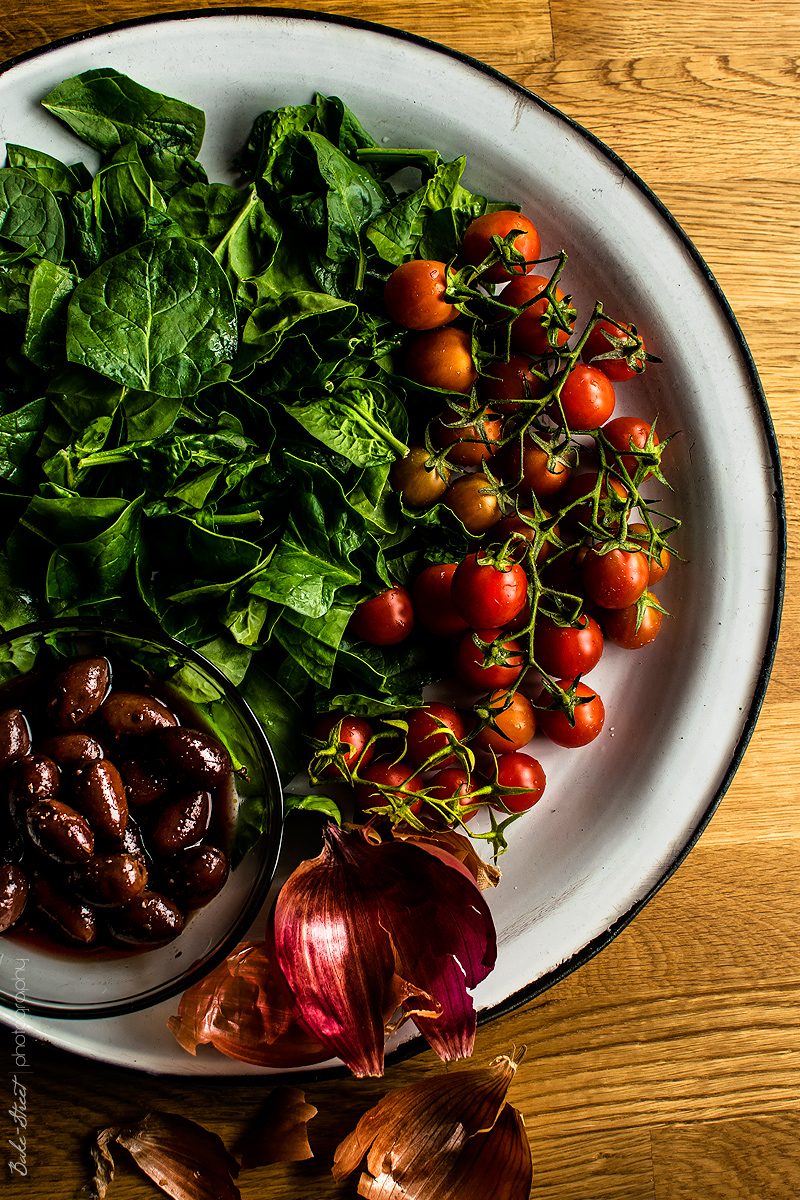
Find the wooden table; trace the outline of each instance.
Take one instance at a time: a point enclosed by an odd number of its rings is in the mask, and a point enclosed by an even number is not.
[[[549,1200],[795,1200],[800,1192],[800,964],[797,947],[800,918],[800,814],[794,789],[800,755],[795,718],[800,620],[796,531],[790,523],[787,602],[777,660],[761,717],[743,763],[713,822],[684,865],[631,926],[601,955],[527,1007],[478,1031],[476,1058],[484,1062],[516,1043],[530,1047],[510,1094],[527,1121],[535,1167],[533,1197]],[[300,6],[365,18],[424,35],[492,64],[591,129],[651,185],[699,248],[727,294],[756,359],[781,444],[791,516],[797,503],[800,420],[796,412],[800,306],[800,147],[799,0],[671,0],[508,0],[503,5],[459,0],[309,0]],[[93,1129],[137,1117],[154,1105],[199,1118],[233,1145],[268,1090],[260,1082],[166,1081],[80,1060],[38,1043],[32,1047],[28,1179],[12,1179],[11,1194],[60,1200],[77,1195],[86,1177],[86,1142]],[[306,1093],[321,1112],[311,1127],[316,1158],[305,1164],[265,1168],[241,1177],[242,1197],[327,1197],[356,1195],[353,1183],[335,1186],[329,1173],[332,1148],[382,1093],[437,1069],[431,1053],[390,1069],[384,1081],[311,1084]],[[17,1],[12,14],[0,18],[0,60],[70,33],[132,16],[187,7],[190,0]],[[122,1200],[163,1194],[132,1170],[119,1177],[111,1194]],[[11,1106],[3,1083],[1,1111]],[[2,1139],[12,1132],[4,1115]]]

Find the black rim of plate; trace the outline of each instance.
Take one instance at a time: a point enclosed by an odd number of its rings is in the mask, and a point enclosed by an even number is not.
[[[283,794],[271,746],[258,720],[238,690],[217,667],[196,650],[157,629],[121,622],[98,623],[88,619],[74,618],[30,623],[0,634],[0,646],[29,635],[76,631],[102,639],[114,637],[146,642],[154,647],[178,655],[200,669],[217,685],[222,695],[238,712],[243,721],[250,729],[263,761],[267,783],[276,807],[275,824],[267,843],[263,833],[256,847],[261,856],[252,889],[244,899],[237,918],[200,963],[190,964],[175,978],[123,1000],[86,1004],[78,1006],[25,997],[25,1012],[32,1015],[68,1020],[92,1020],[129,1015],[172,998],[198,982],[225,959],[253,922],[264,904],[277,868],[283,833]],[[17,998],[0,994],[0,1009],[18,1010]]]
[[[757,404],[772,463],[776,525],[776,576],[769,632],[751,704],[738,741],[732,748],[730,760],[721,785],[690,837],[654,886],[604,932],[555,969],[508,996],[505,1000],[478,1013],[479,1025],[519,1009],[577,970],[613,941],[673,875],[695,845],[729,787],[750,741],[765,695],[777,646],[784,590],[787,543],[784,491],[778,446],[771,415],[752,355],[732,310],[713,273],[684,230],[647,184],[610,148],[586,128],[514,80],[481,61],[426,38],[374,22],[323,12],[288,8],[222,7],[154,14],[118,22],[71,35],[13,57],[0,66],[0,75],[25,61],[65,46],[122,29],[171,22],[229,16],[330,23],[370,31],[396,40],[412,43],[464,64],[560,120],[597,150],[641,192],[685,247],[709,287],[738,344]],[[418,1035],[387,1055],[387,1066],[427,1050],[427,1043]],[[350,1075],[345,1067],[314,1071],[293,1072],[286,1078],[329,1078]],[[270,1077],[280,1079],[279,1071]]]

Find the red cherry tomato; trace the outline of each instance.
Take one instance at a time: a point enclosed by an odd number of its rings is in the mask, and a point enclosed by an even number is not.
[[[442,721],[459,741],[463,739],[466,729],[463,719],[455,709],[442,703],[428,703],[425,707],[408,711],[405,718],[408,724],[407,745],[407,757],[414,766],[420,767],[435,753],[447,749],[449,742],[446,734],[442,729]],[[458,761],[452,753],[438,761],[437,768],[451,765]]]
[[[382,760],[369,764],[360,775],[366,781],[355,785],[354,791],[357,803],[362,813],[375,806],[383,806],[390,802],[383,794],[369,784],[377,784],[397,790],[401,793],[411,796],[421,791],[423,784],[415,767],[405,762],[392,763]],[[417,813],[422,806],[424,800],[420,798],[410,803],[411,811]]]
[[[571,432],[583,432],[603,426],[614,413],[615,397],[613,386],[605,374],[594,367],[579,363],[570,370],[560,392],[560,400],[566,422]],[[560,416],[557,404],[553,404],[553,417],[557,420]]]
[[[600,607],[606,609],[621,609],[635,603],[645,590],[649,575],[649,565],[646,555],[639,551],[627,552],[616,548],[602,555],[595,549],[589,549],[583,563],[582,572],[584,585],[588,596]]]
[[[475,467],[494,455],[497,447],[486,443],[498,442],[502,434],[502,420],[488,413],[483,418],[482,431],[474,424],[466,425],[460,424],[465,418],[465,411],[450,407],[432,421],[431,438],[437,448],[451,447],[447,457],[449,463],[461,467]]]
[[[603,635],[597,622],[585,613],[579,620],[579,627],[560,627],[545,616],[540,616],[536,623],[534,637],[534,657],[537,665],[550,676],[573,679],[590,671],[598,664],[603,652]]]
[[[610,421],[603,427],[603,433],[617,452],[621,454],[621,461],[630,476],[634,476],[639,464],[634,454],[623,453],[632,449],[644,449],[651,431],[651,426],[640,418],[623,416]],[[656,447],[659,443],[659,438],[654,433],[653,442]],[[642,478],[646,478],[652,473],[648,470]]]
[[[457,676],[466,686],[480,691],[513,685],[524,669],[525,660],[516,641],[504,636],[500,629],[474,630],[474,635],[485,643],[493,643],[496,659],[483,667],[483,650],[475,642],[472,629],[466,634],[459,643],[454,662],[454,666]]]
[[[438,261],[424,260],[413,260],[397,267],[387,281],[384,290],[384,302],[390,317],[399,324],[414,330],[427,330],[439,328],[453,320],[458,314],[458,310],[444,298],[446,287],[446,264]]]
[[[344,761],[349,770],[353,771],[356,766],[362,768],[367,766],[374,754],[374,746],[367,746],[374,733],[366,720],[357,716],[329,713],[319,719],[312,730],[312,737],[321,741],[326,741],[335,725],[341,720],[341,727],[339,735],[339,743],[348,743],[349,749],[344,752]],[[329,763],[320,773],[325,778],[344,778],[343,774],[335,763]]]
[[[603,627],[607,637],[616,645],[624,649],[638,650],[652,643],[660,631],[663,615],[659,609],[649,604],[644,608],[640,625],[636,629],[639,607],[637,603],[625,608],[605,611],[603,618]],[[652,592],[647,592],[647,599],[655,603],[657,599]]]
[[[519,533],[526,540],[532,543],[536,535],[536,529],[521,518],[526,517],[533,520],[537,519],[533,509],[519,508],[519,514],[502,518],[487,536],[485,543],[497,543],[504,544],[513,533]],[[549,541],[544,541],[540,547],[536,557],[537,564],[541,564],[555,548]],[[513,543],[509,551],[512,555],[519,556]],[[548,519],[552,515],[542,509],[544,519]],[[558,525],[553,531],[558,537]]]
[[[477,394],[482,403],[491,403],[494,410],[504,415],[512,415],[520,411],[519,401],[527,399],[538,399],[545,395],[551,384],[542,380],[532,372],[529,358],[511,353],[507,362],[497,360],[485,368],[486,374],[479,376],[477,383]]]
[[[484,534],[499,521],[502,515],[496,495],[492,494],[490,481],[481,471],[461,476],[449,486],[442,500],[471,534]]]
[[[502,787],[517,788],[525,788],[524,792],[503,796],[501,801],[494,801],[491,806],[499,811],[524,812],[533,807],[541,797],[545,789],[546,780],[544,771],[537,759],[525,753],[514,751],[499,758],[497,764],[497,781]]]
[[[513,246],[530,265],[525,268],[530,272],[541,251],[541,242],[537,229],[529,219],[514,211],[501,210],[482,215],[474,220],[467,228],[462,245],[462,255],[465,261],[474,266],[481,265],[492,249],[491,236],[504,238],[514,229],[523,231],[514,239]],[[500,261],[482,273],[481,282],[496,283],[513,278],[519,272],[509,272]]]
[[[560,526],[568,536],[585,535],[591,523],[593,514],[593,502],[590,498],[584,505],[575,503],[594,492],[600,474],[596,471],[571,476],[559,498],[559,506],[562,510],[574,504],[560,519]],[[623,484],[608,474],[600,487],[601,501],[609,496],[609,484],[612,491],[624,502],[628,494]],[[598,505],[598,521],[611,532],[616,532],[619,528],[619,520],[613,516],[605,523],[602,507]]]
[[[605,710],[600,696],[587,685],[581,682],[577,685],[576,692],[578,697],[590,697],[586,703],[576,705],[574,710],[575,724],[571,726],[565,713],[559,709],[537,707],[550,703],[548,692],[542,691],[536,701],[538,726],[549,739],[556,744],[568,748],[575,748],[586,745],[595,739],[603,728],[605,717]],[[559,686],[566,690],[572,683],[568,680],[558,680]]]
[[[459,564],[453,563],[431,565],[424,568],[413,584],[412,591],[412,601],[416,617],[420,624],[431,633],[441,637],[455,638],[466,632],[469,627],[452,602],[451,587],[452,579]]]
[[[671,561],[671,556],[667,547],[662,547],[660,554],[656,556],[648,557],[650,565],[648,586],[654,585],[661,581],[669,569]],[[644,542],[643,551],[649,556],[650,537],[648,528],[644,523],[634,522],[628,525],[628,536],[635,541]]]
[[[349,624],[350,631],[367,642],[376,645],[395,645],[408,636],[413,626],[414,616],[411,598],[406,589],[398,586],[387,590],[359,604],[355,610]]]
[[[484,751],[494,750],[497,755],[504,755],[518,751],[530,741],[536,730],[536,716],[531,702],[520,692],[514,693],[507,707],[508,691],[501,689],[491,693],[487,700],[487,704],[497,728],[486,727],[476,735],[472,744],[476,749]]]
[[[506,444],[496,458],[493,472],[507,485],[518,490],[519,495],[528,500],[532,493],[540,500],[553,495],[565,487],[570,477],[572,467],[562,458],[554,456],[551,467],[549,453],[526,436],[522,440],[522,447],[518,436]]]
[[[547,330],[541,322],[541,318],[550,305],[547,296],[529,306],[511,325],[511,341],[514,348],[524,353],[535,355],[548,353],[552,348],[549,344]],[[513,307],[519,307],[540,294],[549,283],[549,278],[536,275],[528,275],[513,278],[504,289],[501,297],[503,302]],[[562,346],[568,341],[570,333],[556,326],[556,346]],[[564,298],[564,293],[556,286],[554,294],[559,305]]]
[[[457,610],[473,629],[483,629],[503,625],[514,618],[522,609],[527,598],[527,577],[523,568],[517,563],[510,563],[504,571],[490,563],[484,564],[478,563],[478,554],[470,554],[459,565],[452,579],[452,600]]]
[[[433,776],[426,788],[428,795],[438,800],[447,801],[455,799],[460,800],[474,790],[472,782],[468,774],[461,767],[448,767]],[[459,814],[461,820],[466,823],[473,819],[479,810],[480,801],[472,805],[463,805]]]
[[[412,343],[407,352],[403,364],[403,373],[409,378],[427,387],[443,389],[451,392],[468,393],[477,378],[477,374],[471,352],[471,338],[466,331],[456,328],[433,329],[423,334]]]
[[[642,353],[633,357],[638,369],[633,369],[625,359],[625,355],[636,349],[636,336],[630,332],[631,327],[622,322],[624,328],[620,329],[610,321],[602,320],[591,330],[582,351],[583,360],[597,367],[613,382],[624,382],[644,370],[645,360]],[[603,355],[615,350],[614,344],[608,340],[607,333],[616,338],[625,338],[630,344],[621,348],[621,356],[593,361],[599,355]],[[646,350],[642,340],[641,351]]]

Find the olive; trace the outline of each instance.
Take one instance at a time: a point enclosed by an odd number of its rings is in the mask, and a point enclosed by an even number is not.
[[[60,789],[60,774],[56,765],[50,758],[42,755],[31,755],[12,764],[8,773],[8,786],[7,795],[9,811],[13,822],[20,828],[24,827],[26,814],[31,805],[46,799],[56,799]]]
[[[169,781],[153,771],[139,759],[125,759],[118,765],[125,787],[129,807],[143,807],[162,797],[170,787]]]
[[[120,837],[124,831],[128,818],[128,809],[124,785],[116,767],[108,759],[99,759],[78,767],[75,772],[72,791],[74,806],[87,818],[98,833],[107,837]]]
[[[33,892],[36,903],[41,912],[64,934],[72,941],[87,945],[95,941],[97,934],[97,918],[89,905],[65,895],[50,881],[41,876],[35,876],[33,883]]]
[[[136,821],[130,815],[124,831],[118,842],[119,852],[138,858],[143,864],[147,861],[147,856],[139,827]]]
[[[80,732],[58,734],[46,740],[40,747],[41,753],[54,761],[61,769],[75,767],[85,762],[105,758],[105,752],[100,742],[88,734]]]
[[[211,794],[207,791],[197,791],[188,796],[180,796],[163,807],[148,838],[148,843],[158,855],[166,855],[194,845],[200,841],[208,829],[211,815]]]
[[[183,727],[161,730],[154,740],[157,755],[167,769],[197,786],[216,786],[223,782],[231,770],[231,761],[227,751],[215,738],[199,731]]]
[[[6,863],[0,865],[0,933],[4,932],[14,925],[21,915],[25,907],[28,893],[28,882],[24,871],[16,864]]]
[[[30,728],[24,714],[18,709],[11,708],[0,713],[0,771],[11,763],[30,754],[31,740]]]
[[[164,859],[161,865],[161,874],[164,890],[186,911],[202,907],[208,903],[220,892],[228,877],[228,861],[223,852],[212,845],[198,845],[175,853]]]
[[[80,660],[71,664],[55,678],[49,690],[45,703],[46,714],[56,728],[65,731],[74,729],[81,725],[99,709],[108,692],[111,675],[110,664],[106,658],[98,656]]]
[[[118,941],[131,945],[156,945],[166,943],[179,935],[183,927],[183,916],[174,903],[162,894],[146,889],[132,901],[109,915],[109,928]]]
[[[147,881],[147,871],[143,862],[137,857],[125,853],[104,855],[94,855],[76,873],[76,882],[80,895],[90,903],[100,907],[119,906],[130,902],[144,891]]]
[[[94,850],[94,837],[91,827],[84,817],[73,809],[60,801],[52,799],[37,801],[28,811],[26,821],[28,832],[33,842],[43,853],[61,863],[74,864],[90,858]]]
[[[128,735],[142,735],[177,725],[177,719],[166,706],[154,698],[140,694],[113,690],[103,704],[99,712],[99,718],[107,731],[116,737]]]

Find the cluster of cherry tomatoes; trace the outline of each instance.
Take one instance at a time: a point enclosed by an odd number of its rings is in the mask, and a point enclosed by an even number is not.
[[[542,246],[533,222],[516,212],[500,211],[481,216],[466,230],[461,267],[416,259],[397,267],[385,285],[388,315],[418,336],[410,340],[397,370],[442,403],[389,475],[409,520],[439,504],[480,548],[457,561],[425,565],[409,588],[391,588],[357,607],[350,632],[372,644],[393,645],[408,636],[415,622],[453,646],[453,671],[467,692],[481,694],[467,711],[434,702],[405,713],[405,720],[377,733],[363,717],[329,713],[315,729],[312,777],[349,779],[362,811],[384,810],[397,821],[466,822],[483,802],[512,816],[533,807],[544,791],[544,771],[525,748],[538,727],[552,742],[565,747],[585,746],[601,733],[605,714],[601,697],[584,680],[601,659],[605,638],[626,649],[639,650],[657,637],[664,612],[651,589],[670,567],[667,537],[680,523],[656,511],[639,489],[648,480],[666,484],[660,467],[664,447],[652,424],[637,416],[614,416],[617,384],[634,377],[652,360],[634,326],[606,318],[599,302],[582,332],[573,343],[576,311],[556,283],[567,259],[562,252],[552,276],[534,274]]]

